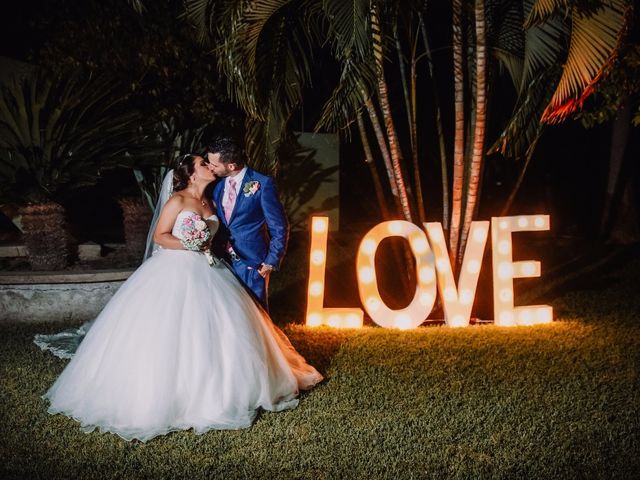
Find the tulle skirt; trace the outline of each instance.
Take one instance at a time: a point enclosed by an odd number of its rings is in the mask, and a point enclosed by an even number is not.
[[[323,377],[298,354],[284,335],[244,289],[231,271],[221,263],[211,267],[202,254],[176,250],[161,250],[146,262],[125,282],[91,325],[70,362],[45,396],[50,402],[49,413],[62,413],[79,421],[86,432],[98,429],[118,434],[126,440],[137,439],[144,441],[171,431],[192,428],[197,434],[213,429],[236,429],[250,427],[259,408],[274,412],[295,407],[299,390],[311,388]],[[38,344],[46,349],[47,341],[41,337]]]

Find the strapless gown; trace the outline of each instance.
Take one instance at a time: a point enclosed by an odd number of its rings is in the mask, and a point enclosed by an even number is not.
[[[144,441],[175,430],[192,429],[199,434],[214,429],[237,429],[251,426],[259,409],[275,412],[297,406],[299,390],[312,388],[323,377],[297,353],[283,333],[243,287],[233,273],[222,263],[211,266],[202,253],[180,250],[160,249],[129,277],[91,324],[75,353],[55,346],[56,336],[38,336],[36,344],[62,356],[72,356],[71,361],[44,397],[51,402],[48,411],[53,414],[59,413],[76,419],[87,432],[97,429],[112,432],[127,440],[137,439]],[[214,215],[205,221],[213,232],[217,229],[218,219]],[[175,225],[183,217],[191,212],[180,212]],[[174,235],[180,235],[174,225]]]

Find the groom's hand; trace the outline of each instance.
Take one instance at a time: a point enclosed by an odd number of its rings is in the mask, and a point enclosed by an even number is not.
[[[272,265],[266,264],[263,263],[258,270],[258,272],[263,278],[267,278],[268,275],[272,272],[274,268]]]

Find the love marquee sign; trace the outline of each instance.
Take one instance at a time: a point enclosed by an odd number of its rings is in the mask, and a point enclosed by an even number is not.
[[[471,226],[458,283],[456,285],[441,224],[436,222],[424,223],[425,231],[412,223],[400,220],[388,221],[376,225],[363,238],[358,249],[356,266],[359,294],[364,309],[374,322],[383,327],[405,329],[416,328],[427,319],[439,294],[443,307],[446,325],[452,327],[468,327],[489,230],[491,228],[494,314],[495,324],[499,326],[531,325],[551,322],[553,318],[552,307],[547,305],[514,306],[513,278],[540,277],[540,262],[531,260],[514,262],[512,256],[512,233],[522,231],[541,231],[550,229],[549,215],[526,215],[522,216],[494,217],[490,221],[474,221]],[[364,313],[361,308],[324,308],[325,274],[327,253],[328,217],[314,215],[311,222],[311,239],[307,299],[306,324],[310,326],[328,325],[334,327],[358,328],[362,326]],[[375,266],[375,254],[382,239],[396,236],[408,240],[416,265],[417,277],[415,295],[407,307],[396,310],[390,309],[381,298],[378,287]]]

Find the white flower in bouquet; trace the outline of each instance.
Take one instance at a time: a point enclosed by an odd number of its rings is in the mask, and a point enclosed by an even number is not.
[[[191,251],[200,252],[204,253],[210,265],[213,265],[214,259],[209,250],[209,242],[211,238],[211,233],[206,223],[200,215],[194,213],[184,217],[179,226],[179,237],[184,248]]]

